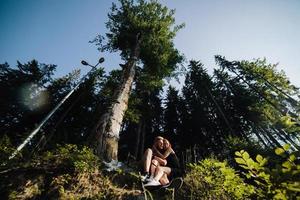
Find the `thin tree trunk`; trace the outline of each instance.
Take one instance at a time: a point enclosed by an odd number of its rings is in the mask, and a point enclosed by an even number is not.
[[[268,146],[266,142],[265,143],[264,139],[259,135],[260,134],[255,131],[252,132],[257,136],[257,137],[260,142],[266,147],[264,148],[268,148]]]
[[[282,139],[285,138],[285,143],[290,143],[293,147],[299,151],[300,151],[300,148],[298,144],[291,138],[290,137],[284,130],[280,129],[276,129],[278,134]]]
[[[270,138],[265,135],[262,136],[264,137],[271,147],[273,149],[277,148],[278,146],[275,145],[270,139]]]
[[[141,141],[142,127],[142,121],[140,120],[137,128],[136,141],[134,153],[135,158],[138,159],[139,153],[139,149]]]
[[[273,145],[274,146],[278,147],[282,147],[282,146],[272,134],[272,133],[269,132],[269,130],[266,130],[262,127],[260,127],[260,129],[265,135],[266,136],[270,139]]]
[[[111,106],[108,110],[100,119],[96,125],[95,130],[96,135],[95,139],[94,146],[96,150],[97,155],[107,161],[117,160],[118,152],[118,147],[119,133],[123,119],[125,111],[127,110],[129,97],[131,89],[135,74],[135,67],[136,61],[139,56],[140,39],[138,35],[134,49],[133,47],[133,52],[130,59],[126,64],[123,69],[122,83],[120,88],[116,92],[114,96],[115,101],[113,102]]]
[[[195,160],[194,149],[194,145],[191,145],[190,148],[190,162],[194,162]]]
[[[246,83],[249,87],[250,88],[253,90],[259,95],[267,102],[272,106],[279,112],[280,112],[284,117],[285,113],[281,108],[277,108],[279,107],[269,99],[266,97],[265,96],[262,91],[259,90],[253,86],[246,80],[242,77],[241,76],[242,81]],[[232,72],[238,76],[239,74],[234,71]]]
[[[181,153],[181,157],[180,162],[181,160],[181,165],[184,171],[186,170],[186,162],[187,164],[185,157],[184,151],[182,149]]]

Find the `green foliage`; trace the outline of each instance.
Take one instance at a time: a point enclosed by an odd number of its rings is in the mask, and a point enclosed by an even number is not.
[[[270,148],[263,148],[261,144],[256,140],[253,138],[250,139],[252,140],[246,140],[243,138],[242,138],[230,136],[226,139],[226,147],[222,153],[221,157],[227,159],[230,165],[232,166],[236,166],[235,158],[231,155],[234,155],[235,152],[241,150],[239,149],[243,149],[246,151],[251,155],[253,155],[260,154],[264,156],[268,156],[273,154],[273,150]]]
[[[24,138],[24,132],[26,132],[33,127],[36,122],[40,120],[48,106],[47,93],[45,89],[52,80],[52,76],[55,70],[56,66],[39,63],[35,60],[23,64],[18,61],[16,66],[12,67],[5,63],[0,65],[0,88],[1,94],[0,103],[1,107],[0,112],[1,117],[0,124],[0,135],[2,138],[5,134],[10,138],[10,142],[14,145]]]
[[[249,179],[254,180],[256,186],[257,186],[256,190],[258,195],[260,199],[294,199],[299,197],[300,193],[300,169],[299,158],[295,152],[289,152],[290,145],[287,144],[282,147],[275,149],[275,154],[279,156],[280,160],[276,163],[268,163],[268,159],[258,154],[255,159],[252,159],[246,151],[242,150],[235,153],[236,157],[235,159],[239,166],[245,169],[244,175]]]
[[[6,135],[5,135],[1,137],[0,142],[0,164],[4,163],[4,162],[8,161],[9,156],[13,153],[15,149],[12,145],[10,141],[10,138]]]
[[[80,76],[80,70],[75,70],[67,75],[54,79],[53,76],[56,66],[39,63],[35,60],[23,64],[18,61],[17,66],[12,67],[7,64],[0,64],[0,88],[1,92],[0,105],[1,103],[0,115],[3,116],[0,121],[0,136],[4,138],[7,136],[14,147],[22,143],[28,135],[36,126],[64,97],[74,86]],[[58,143],[72,143],[81,144],[91,128],[91,124],[94,124],[93,120],[98,120],[94,115],[98,100],[99,102],[98,94],[102,87],[104,74],[103,67],[94,71],[78,88],[47,122],[39,134],[31,140],[31,144],[27,145],[22,152],[23,156],[25,157],[32,153],[32,149],[43,149],[47,142],[47,148],[53,148]],[[100,108],[96,113],[100,114],[103,112]]]
[[[229,61],[220,56],[216,56],[216,61],[221,69],[215,73],[222,84],[230,93],[224,96],[224,99],[232,99],[227,104],[230,109],[238,111],[229,115],[230,117],[235,116],[240,120],[231,123],[235,127],[238,123],[242,129],[236,131],[246,138],[257,139],[260,145],[268,149],[269,147],[274,148],[281,145],[279,141],[286,143],[290,143],[292,149],[300,150],[300,147],[297,141],[297,136],[299,133],[299,103],[294,97],[299,95],[299,89],[292,85],[283,71],[277,70],[277,64],[268,64],[265,59],[259,59],[251,61]],[[254,151],[242,147],[239,149],[243,149],[252,154],[258,154]],[[270,159],[275,158],[271,155]]]
[[[92,150],[85,146],[81,148],[75,145],[71,144],[67,144],[62,146],[60,145],[52,152],[48,151],[43,154],[41,164],[60,165],[58,164],[67,165],[74,168],[75,170],[79,172],[92,171],[99,166],[99,161],[98,157],[94,154]]]
[[[139,178],[131,174],[127,174],[121,171],[115,174],[105,175],[102,173],[100,163],[98,158],[87,146],[79,147],[73,144],[66,144],[64,145],[59,145],[55,150],[46,152],[42,155],[33,158],[30,163],[19,163],[17,168],[12,168],[8,170],[2,171],[0,182],[0,191],[3,199],[130,199],[139,195],[137,189],[139,185]]]
[[[138,59],[143,63],[143,68],[141,76],[146,80],[145,82],[150,88],[153,87],[161,86],[162,78],[170,76],[177,67],[177,64],[182,62],[183,57],[174,46],[173,40],[177,32],[184,27],[184,24],[179,25],[175,25],[174,10],[170,10],[165,6],[154,0],[147,1],[143,0],[119,0],[118,4],[113,3],[111,11],[108,15],[109,19],[106,25],[109,31],[106,35],[107,41],[104,45],[104,37],[98,36],[94,41],[100,46],[99,50],[121,51],[121,55],[124,60],[127,60],[132,57],[134,53],[133,50],[137,42],[136,37],[140,35],[140,47]]]
[[[254,192],[254,187],[245,183],[238,175],[233,168],[229,167],[227,163],[219,161],[215,159],[206,159],[194,164],[189,164],[189,171],[184,179],[185,187],[184,185],[182,193],[185,194],[185,199],[249,199]]]
[[[129,121],[134,123],[138,123],[141,117],[141,109],[138,109],[138,108],[141,104],[141,100],[134,92],[132,95],[131,93],[131,98],[129,99],[128,108],[125,113],[124,118],[125,121]]]

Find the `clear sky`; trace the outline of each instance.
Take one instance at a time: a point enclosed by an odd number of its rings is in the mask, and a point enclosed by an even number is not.
[[[175,40],[176,47],[189,59],[201,60],[210,71],[215,67],[214,55],[222,55],[231,60],[253,59],[266,57],[268,62],[279,63],[279,68],[284,70],[290,79],[296,86],[300,87],[300,0],[162,0],[168,7],[176,9],[176,19],[178,23],[185,23],[186,27],[179,32]],[[83,58],[92,64],[97,62],[100,55],[95,45],[89,43],[98,33],[105,34],[105,23],[107,19],[107,14],[111,5],[112,0],[0,0],[0,63],[8,62],[12,66],[16,66],[16,61],[27,62],[34,58],[43,63],[58,65],[56,76],[62,76],[79,67],[85,72],[88,70],[79,64]],[[117,54],[103,54],[106,60],[103,66],[108,70],[118,67],[120,60]]]

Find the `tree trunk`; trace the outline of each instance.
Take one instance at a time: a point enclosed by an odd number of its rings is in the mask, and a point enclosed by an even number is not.
[[[114,100],[111,106],[106,113],[102,115],[100,119],[96,125],[95,130],[96,137],[91,137],[96,140],[93,142],[96,150],[96,154],[100,157],[107,161],[117,160],[118,152],[118,147],[119,133],[123,119],[125,111],[127,110],[129,97],[131,89],[135,74],[135,67],[136,61],[139,56],[139,48],[140,40],[138,35],[137,37],[136,43],[133,49],[132,54],[128,62],[124,65],[122,78],[122,82],[120,88],[115,92],[114,96]]]
[[[293,147],[299,151],[300,151],[300,147],[290,136],[288,132],[287,134],[284,130],[280,129],[275,129],[278,131],[278,135],[282,138],[285,138],[285,143],[288,143],[292,145],[292,147]]]
[[[140,147],[142,130],[142,121],[140,120],[137,128],[136,135],[136,143],[134,153],[135,158],[138,159]]]
[[[260,127],[260,129],[265,135],[266,136],[269,138],[275,147],[282,147],[282,146],[272,134],[273,133],[268,132],[270,131],[265,129],[266,128]]]
[[[143,155],[145,149],[143,148],[145,148],[145,144],[146,130],[146,124],[145,120],[143,120],[141,132],[140,146],[140,150],[139,157],[141,159]]]
[[[269,147],[262,137],[259,135],[260,134],[255,131],[252,132],[257,136],[259,142],[260,142],[265,146],[263,147],[268,148]]]

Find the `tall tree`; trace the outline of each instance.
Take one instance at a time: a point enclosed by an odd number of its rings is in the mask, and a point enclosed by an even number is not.
[[[53,74],[56,67],[55,65],[42,64],[35,60],[23,64],[18,62],[16,67],[11,67],[6,63],[0,65],[0,107],[1,105],[0,114],[0,129],[1,135],[6,134],[11,138],[14,145],[18,144],[25,137],[24,133],[32,129],[42,116],[48,111],[50,102],[48,98],[49,96],[45,88],[51,83]]]
[[[152,0],[150,1],[140,0],[136,1],[130,0],[119,0],[120,5],[113,4],[111,11],[108,16],[109,20],[106,25],[109,31],[106,35],[108,40],[106,44],[101,46],[102,50],[119,51],[122,58],[125,62],[122,69],[123,73],[121,83],[119,89],[115,91],[114,99],[110,108],[100,119],[97,124],[94,140],[97,142],[95,144],[96,152],[107,161],[117,160],[119,133],[123,119],[124,113],[127,108],[131,87],[135,77],[136,66],[136,62],[141,62],[145,71],[148,75],[157,76],[159,80],[164,77],[170,75],[182,58],[178,51],[174,48],[173,39],[178,31],[182,26],[174,26],[175,21],[174,16],[174,10],[170,10],[156,1]]]
[[[270,145],[280,146],[279,141],[283,142],[288,141],[295,141],[295,134],[299,133],[299,103],[295,96],[299,95],[299,90],[290,83],[283,71],[279,71],[276,69],[277,65],[267,64],[265,59],[259,59],[252,61],[229,61],[220,56],[216,56],[216,60],[222,70],[232,81],[227,81],[227,85],[234,91],[236,98],[245,99],[240,92],[237,92],[238,85],[242,86],[247,91],[249,99],[247,109],[248,111],[243,114],[244,118],[249,122],[251,126],[256,126],[252,129],[259,131],[255,134],[259,134],[266,138],[266,142],[273,143]],[[296,148],[298,148],[296,143],[292,142],[291,144]],[[285,134],[285,132],[290,132],[290,134]],[[221,77],[219,73],[218,77]]]
[[[164,129],[163,136],[164,136],[169,139],[172,144],[175,144],[175,146],[178,146],[179,141],[178,134],[179,129],[181,121],[180,122],[179,105],[179,97],[178,92],[174,87],[170,86],[169,87],[167,93],[165,104],[164,115],[164,125],[163,123]]]

